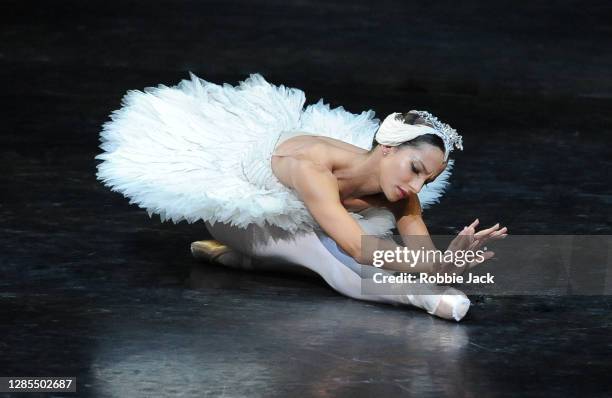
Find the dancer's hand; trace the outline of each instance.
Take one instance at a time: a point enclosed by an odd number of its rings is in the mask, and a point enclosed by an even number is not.
[[[489,228],[476,232],[476,228],[479,223],[478,218],[474,222],[459,232],[457,237],[451,242],[447,250],[452,252],[463,251],[478,251],[487,241],[491,240],[504,239],[507,235],[507,227],[500,228],[499,223]],[[451,262],[442,262],[435,265],[432,273],[451,274],[460,275],[476,266],[493,257],[496,254],[490,250],[486,250],[482,256],[484,259],[479,262],[480,258],[469,263],[459,266]]]

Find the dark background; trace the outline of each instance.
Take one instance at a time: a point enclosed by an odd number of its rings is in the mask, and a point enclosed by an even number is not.
[[[423,215],[432,234],[447,234],[479,217],[483,226],[499,222],[515,234],[610,234],[612,227],[609,181],[612,107],[612,7],[609,2],[557,2],[275,1],[242,1],[57,1],[44,5],[31,1],[3,1],[0,5],[0,57],[2,133],[0,139],[0,322],[0,376],[77,376],[79,396],[217,395],[236,396],[352,396],[378,394],[429,396],[519,396],[604,395],[609,394],[611,302],[609,296],[517,297],[475,296],[468,316],[459,325],[433,318],[417,310],[359,302],[337,295],[321,279],[235,271],[197,262],[190,257],[189,242],[209,237],[202,223],[163,224],[95,180],[98,133],[127,90],[159,85],[175,85],[191,71],[208,82],[235,84],[257,71],[271,82],[304,89],[309,104],[321,99],[355,113],[373,108],[380,119],[390,112],[426,109],[462,133],[465,151],[453,153],[456,163],[448,193]]]

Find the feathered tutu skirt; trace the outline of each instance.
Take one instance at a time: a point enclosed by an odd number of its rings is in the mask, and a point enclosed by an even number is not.
[[[332,109],[321,100],[304,108],[305,96],[303,90],[270,84],[259,74],[253,74],[236,86],[228,84],[219,85],[203,80],[190,72],[191,80],[183,80],[176,86],[147,87],[143,91],[129,90],[122,99],[121,108],[111,113],[111,120],[104,123],[100,138],[102,153],[95,157],[103,162],[97,165],[97,178],[113,190],[121,193],[152,215],[158,213],[162,221],[171,220],[176,223],[185,220],[190,223],[201,220],[213,223],[220,222],[244,228],[251,224],[276,226],[288,232],[309,231],[320,228],[294,190],[283,186],[271,171],[271,154],[283,132],[301,131],[338,139],[367,150],[371,149],[372,141],[380,123],[372,109],[355,115],[340,107]],[[369,235],[388,235],[395,226],[393,216],[387,209],[377,208],[351,214]],[[445,189],[452,165],[452,159],[446,170],[432,183],[422,189],[418,196],[424,209],[437,201]]]

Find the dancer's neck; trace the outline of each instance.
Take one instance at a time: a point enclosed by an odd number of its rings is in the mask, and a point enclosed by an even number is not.
[[[377,194],[382,192],[379,176],[380,159],[382,156],[382,152],[378,146],[373,152],[368,152],[356,154],[351,157],[349,162],[345,162],[345,165],[339,167],[334,169],[333,173],[337,179],[339,184],[341,197],[343,200],[351,198],[357,198],[365,196]]]

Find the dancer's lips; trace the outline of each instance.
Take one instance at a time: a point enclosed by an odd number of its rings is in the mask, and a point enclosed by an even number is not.
[[[400,187],[399,186],[397,187],[401,197],[404,198],[408,196],[408,193]]]

